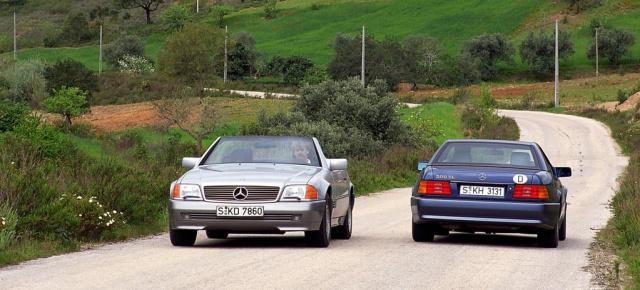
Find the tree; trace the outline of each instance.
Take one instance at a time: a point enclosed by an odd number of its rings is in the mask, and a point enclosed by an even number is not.
[[[182,30],[176,31],[169,36],[158,53],[158,66],[160,71],[168,76],[177,78],[189,83],[197,86],[201,98],[204,97],[204,89],[205,83],[222,70],[224,58],[224,46],[223,42],[224,32],[217,28],[204,24],[190,24],[185,26]]]
[[[211,7],[211,11],[210,13],[212,17],[213,18],[218,19],[218,26],[223,28],[223,24],[224,16],[231,14],[235,10],[234,7],[227,4],[220,4]]]
[[[496,33],[498,34],[486,34],[474,38],[465,42],[462,46],[461,53],[467,52],[474,58],[479,59],[479,70],[484,81],[488,80],[497,75],[498,69],[496,65],[498,61],[503,61],[512,66],[516,64],[512,57],[515,52],[515,47],[513,43],[506,40],[502,34]]]
[[[54,90],[54,95],[43,100],[40,105],[42,106],[45,111],[52,113],[60,114],[64,116],[68,127],[72,124],[71,118],[79,116],[87,112],[89,109],[86,105],[86,99],[87,91],[82,91],[76,87],[68,87],[64,86],[59,90]]]
[[[82,91],[86,91],[90,96],[90,93],[97,91],[99,79],[95,71],[89,69],[81,62],[68,58],[63,61],[59,57],[53,65],[46,65],[44,71],[44,77],[46,80],[46,91],[50,94],[55,94],[55,90],[58,90],[64,87],[70,88],[75,87]]]
[[[313,67],[313,63],[309,60],[303,56],[299,55],[295,55],[288,57],[284,69],[284,74],[283,79],[285,83],[293,85],[300,85],[303,80],[306,76],[307,70]]]
[[[598,48],[598,56],[604,58],[608,58],[614,68],[618,66],[620,60],[624,55],[632,56],[630,48],[635,42],[635,34],[619,28],[615,28],[613,29],[598,29],[598,40],[597,44]],[[596,44],[595,37],[587,52],[587,57],[593,60],[596,56]]]
[[[173,5],[160,13],[159,17],[162,21],[168,25],[171,31],[177,30],[183,27],[187,23],[192,22],[193,18],[189,11],[188,7],[181,5]]]
[[[520,45],[520,55],[523,62],[527,63],[531,72],[538,74],[545,74],[553,72],[555,68],[555,30],[551,35],[547,35],[542,32],[536,36],[533,32],[529,32],[528,36],[524,39]],[[565,30],[560,30],[558,36],[558,52],[559,58],[565,60],[574,53],[573,44],[570,40],[570,34]]]
[[[242,77],[250,72],[250,66],[248,52],[245,47],[242,43],[236,43],[234,47],[231,51],[228,56],[228,77],[232,80],[237,80],[242,78]]]
[[[437,67],[440,62],[439,56],[444,50],[438,43],[437,39],[426,35],[410,35],[405,38],[403,45],[403,51],[407,69],[405,79],[413,84],[414,90],[419,82],[423,81],[432,82]]]
[[[164,0],[113,0],[114,6],[119,8],[126,9],[141,8],[145,10],[146,14],[146,23],[149,24],[151,23],[151,15],[150,17],[151,12],[157,10],[160,4],[164,4]]]
[[[214,132],[221,116],[214,103],[213,99],[209,98],[196,98],[197,94],[192,89],[186,88],[173,90],[167,97],[153,103],[154,106],[164,120],[168,121],[168,125],[176,125],[182,130],[191,136],[196,141],[197,151],[200,156],[203,152],[203,148],[202,143],[205,136]]]
[[[114,43],[107,45],[104,49],[103,58],[106,63],[111,66],[117,70],[119,69],[119,65],[118,61],[122,59],[126,55],[133,56],[137,56],[144,57],[145,48],[145,44],[138,35],[126,35],[117,39]]]
[[[62,31],[60,35],[60,40],[69,44],[80,44],[87,41],[94,39],[98,33],[89,29],[87,20],[83,13],[78,13],[74,15],[70,15],[63,25]]]
[[[276,8],[277,0],[266,0],[264,7],[265,18],[268,19],[275,19],[277,15],[277,10]]]
[[[384,80],[390,89],[396,86],[405,74],[404,71],[403,49],[397,40],[392,37],[387,37],[383,40],[379,42],[374,40],[372,36],[365,36],[365,84],[369,84],[377,79]],[[337,34],[333,45],[336,53],[334,57],[330,62],[327,69],[334,79],[343,80],[352,77],[357,77],[361,76],[362,48],[362,40],[361,36],[353,37],[341,34]]]

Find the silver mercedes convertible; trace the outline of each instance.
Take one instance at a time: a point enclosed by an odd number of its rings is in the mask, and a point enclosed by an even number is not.
[[[171,243],[175,246],[191,246],[195,244],[198,230],[204,230],[208,238],[225,239],[229,233],[280,234],[291,231],[303,231],[308,246],[327,247],[332,238],[350,239],[352,231],[352,212],[354,203],[353,186],[348,176],[346,159],[329,159],[325,157],[317,139],[307,137],[258,136],[239,136],[235,137],[220,137],[209,147],[202,157],[184,157],[181,166],[191,169],[171,184],[169,206],[169,229]]]

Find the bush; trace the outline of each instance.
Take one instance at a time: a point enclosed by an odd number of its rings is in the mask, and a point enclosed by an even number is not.
[[[113,43],[106,46],[104,48],[103,58],[105,62],[116,70],[120,69],[118,61],[126,55],[144,57],[145,45],[144,41],[141,40],[139,36],[133,35],[128,35],[121,37]]]
[[[25,118],[30,111],[30,109],[28,105],[24,103],[12,103],[5,101],[0,100],[0,132],[12,131],[14,127],[24,122]]]

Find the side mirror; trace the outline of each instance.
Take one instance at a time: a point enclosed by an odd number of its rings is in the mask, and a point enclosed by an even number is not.
[[[201,158],[193,157],[184,157],[182,161],[182,167],[185,168],[189,168],[189,169],[193,168],[199,163],[200,159]]]
[[[422,171],[424,168],[428,166],[428,162],[424,161],[419,161],[418,164],[417,169],[418,171]]]
[[[559,177],[568,177],[572,176],[572,171],[570,167],[555,167],[556,176]]]
[[[329,169],[332,170],[346,170],[347,168],[347,159],[327,159],[327,160],[329,163]]]

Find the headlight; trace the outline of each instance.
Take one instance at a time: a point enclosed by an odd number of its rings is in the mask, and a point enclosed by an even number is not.
[[[199,186],[194,184],[176,184],[174,187],[172,195],[174,199],[195,199],[202,200],[202,195]]]
[[[316,188],[311,185],[291,185],[293,186],[288,186],[284,189],[282,197],[283,200],[293,200],[291,199],[300,200],[309,200],[318,198],[318,194]]]

